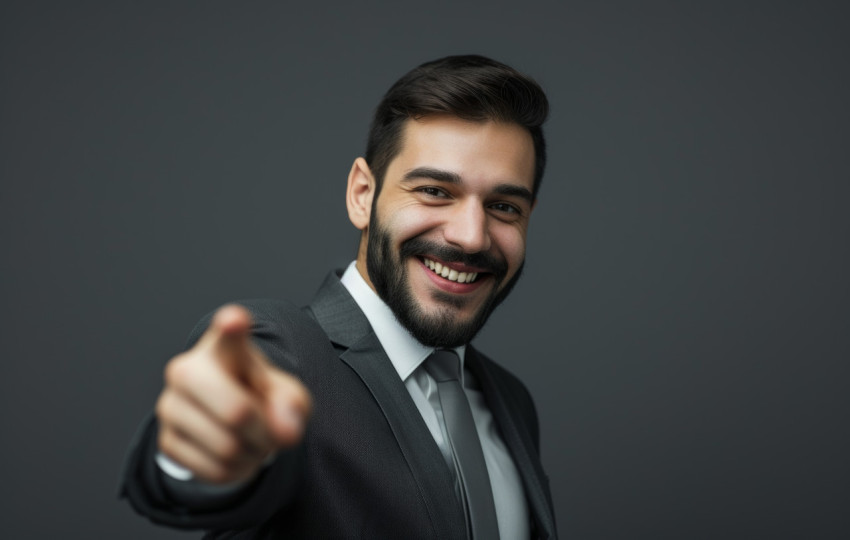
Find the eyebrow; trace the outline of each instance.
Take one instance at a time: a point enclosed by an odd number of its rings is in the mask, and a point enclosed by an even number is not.
[[[401,181],[407,182],[425,178],[451,184],[462,184],[462,177],[456,173],[449,171],[427,167],[418,167],[407,172]],[[534,196],[530,190],[522,186],[507,183],[497,185],[493,190],[495,193],[506,196],[517,197],[526,200],[529,204],[533,204],[534,200]]]
[[[459,174],[448,171],[427,167],[418,167],[407,172],[403,177],[403,181],[409,181],[426,178],[452,184],[459,184],[463,183]]]

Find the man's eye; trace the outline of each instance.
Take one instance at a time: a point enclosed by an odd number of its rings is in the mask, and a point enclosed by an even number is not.
[[[421,187],[417,190],[431,197],[444,198],[448,196],[444,191],[440,189],[435,187],[425,186],[426,187]]]
[[[517,215],[521,214],[519,209],[513,205],[506,203],[495,203],[490,207],[498,212],[509,214],[517,214]]]

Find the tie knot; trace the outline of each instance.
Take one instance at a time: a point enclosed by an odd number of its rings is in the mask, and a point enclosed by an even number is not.
[[[426,359],[425,368],[428,372],[437,382],[441,382],[453,380],[460,381],[460,360],[458,356],[454,351],[448,350],[437,350]]]

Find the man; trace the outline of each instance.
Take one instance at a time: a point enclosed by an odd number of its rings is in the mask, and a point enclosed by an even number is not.
[[[303,310],[272,300],[226,306],[199,323],[190,339],[191,349],[169,361],[155,416],[144,428],[128,458],[122,492],[136,509],[157,522],[184,528],[205,528],[225,538],[554,538],[556,534],[551,499],[540,461],[536,412],[528,392],[517,379],[468,345],[519,277],[524,261],[527,229],[545,165],[545,147],[541,126],[548,112],[547,98],[535,82],[505,65],[480,56],[458,56],[423,64],[403,77],[384,96],[372,124],[365,158],[356,158],[349,174],[346,199],[350,220],[362,232],[357,258],[344,272],[329,275],[312,304]]]

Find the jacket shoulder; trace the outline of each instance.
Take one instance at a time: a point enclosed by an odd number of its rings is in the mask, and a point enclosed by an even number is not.
[[[328,337],[316,320],[310,315],[309,311],[290,302],[278,299],[262,298],[239,300],[232,302],[245,308],[251,313],[253,320],[251,331],[254,343],[276,364],[284,369],[296,371],[304,359],[314,356],[321,351],[329,351],[331,347]],[[200,319],[191,332],[187,341],[186,349],[191,348],[208,328],[216,309]]]

